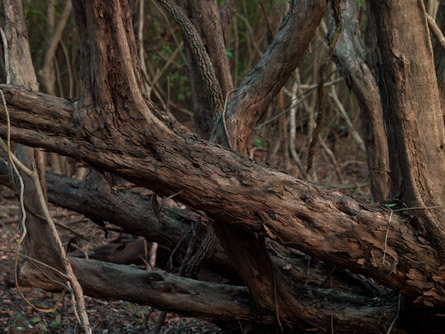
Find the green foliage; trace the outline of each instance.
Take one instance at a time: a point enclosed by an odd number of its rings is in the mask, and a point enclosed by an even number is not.
[[[268,144],[265,138],[261,136],[255,136],[254,146],[256,147],[267,148]]]
[[[53,321],[50,323],[50,327],[53,328],[59,328],[61,324],[60,321]]]
[[[191,92],[188,84],[189,80],[188,76],[184,75],[178,71],[171,73],[170,79],[171,89],[175,89],[179,91],[177,95],[179,101],[184,101],[186,98],[191,96]]]
[[[24,9],[25,15],[28,18],[32,16],[40,14],[40,11],[37,10],[29,7],[27,7]]]

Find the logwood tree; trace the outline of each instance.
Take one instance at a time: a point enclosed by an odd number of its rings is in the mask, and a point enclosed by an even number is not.
[[[5,138],[8,132],[16,142],[73,157],[97,169],[84,182],[48,174],[48,199],[55,203],[121,226],[127,231],[163,244],[174,245],[188,229],[182,222],[165,216],[160,226],[150,201],[138,195],[112,191],[114,175],[166,197],[170,196],[202,215],[200,222],[214,228],[218,241],[211,262],[227,266],[240,277],[242,285],[215,284],[168,274],[161,270],[145,271],[126,266],[70,257],[74,271],[86,294],[102,298],[128,300],[216,321],[227,330],[241,330],[238,325],[247,323],[257,332],[276,329],[286,332],[313,331],[380,332],[394,327],[393,318],[400,316],[397,299],[390,296],[374,298],[369,289],[376,281],[406,297],[406,305],[422,305],[437,313],[445,306],[445,183],[444,127],[440,93],[437,84],[432,46],[423,1],[369,1],[368,9],[367,51],[362,47],[358,27],[358,2],[353,0],[342,1],[343,31],[334,54],[334,60],[360,104],[373,194],[376,201],[388,199],[404,204],[396,212],[383,205],[363,203],[341,193],[257,164],[242,155],[254,126],[300,62],[327,8],[327,0],[294,0],[268,49],[234,92],[224,46],[235,1],[229,0],[219,9],[216,1],[180,0],[178,5],[168,0],[158,0],[182,30],[194,96],[196,135],[179,124],[168,111],[159,109],[144,88],[132,22],[132,0],[72,0],[73,11],[80,43],[84,92],[80,99],[72,101],[29,90],[35,88],[6,84],[0,86],[5,96],[11,122],[8,127],[5,107],[0,111],[0,135]],[[29,220],[26,249],[34,257],[60,269],[59,259],[42,221]],[[41,274],[55,275],[43,267],[38,271],[26,261],[21,268],[21,281],[53,291],[60,287]],[[331,288],[324,287],[325,273],[321,261],[342,269]],[[312,258],[311,281],[305,275],[308,255]],[[16,27],[21,23],[4,18],[3,26]],[[26,41],[26,31],[16,29],[7,39],[17,34]],[[328,10],[327,14],[335,23],[335,14]],[[2,60],[6,72],[10,61]],[[444,51],[436,49],[436,57]]]

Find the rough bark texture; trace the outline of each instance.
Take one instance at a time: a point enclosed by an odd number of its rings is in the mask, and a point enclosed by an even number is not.
[[[198,221],[198,215],[188,210],[182,210],[165,208],[161,217],[161,225],[151,206],[151,198],[129,190],[113,190],[113,185],[103,177],[99,179],[88,176],[86,180],[82,181],[47,172],[46,176],[48,188],[48,200],[55,205],[79,212],[96,222],[108,222],[122,228],[125,232],[141,236],[150,241],[154,241],[171,248],[178,244],[190,229],[189,220]],[[290,275],[295,281],[306,282],[308,256],[290,249],[286,250],[276,242],[268,241],[269,254],[276,266],[282,268],[291,263],[294,268]],[[217,245],[209,264],[212,269],[233,280],[235,273],[227,257],[223,252],[221,247]],[[312,259],[310,268],[310,282],[316,286],[320,285],[325,279],[326,272],[317,264],[316,260]],[[7,165],[0,162],[0,184],[11,187],[8,177]],[[350,285],[342,285],[339,280],[334,286],[340,287],[344,290],[353,292]],[[179,251],[185,251],[185,247],[180,247]]]
[[[444,255],[445,253],[445,209],[442,205],[445,201],[445,182],[443,176],[445,172],[445,136],[443,119],[436,79],[431,42],[423,2],[415,0],[398,3],[388,1],[372,2],[370,8],[375,19],[382,66],[380,74],[380,88],[382,96],[383,111],[388,135],[389,150],[392,152],[390,160],[391,174],[391,196],[402,201],[403,205],[410,207],[421,207],[427,209],[408,212],[418,217],[423,229],[429,232],[429,239],[434,241]],[[416,45],[416,52],[411,52],[412,45]]]
[[[175,199],[197,210],[203,210],[221,232],[222,242],[239,244],[242,251],[243,240],[273,240],[283,246],[300,250],[316,258],[371,277],[427,305],[445,306],[445,265],[442,257],[407,218],[375,205],[367,205],[331,189],[322,188],[269,168],[263,167],[223,147],[199,139],[185,131],[175,131],[180,128],[153,106],[143,93],[127,0],[86,1],[75,0],[73,6],[79,33],[86,92],[81,100],[71,101],[31,92],[9,85],[0,85],[6,96],[12,122],[11,134],[15,140],[77,158],[95,167],[115,174],[164,196],[178,193]],[[375,308],[361,307],[363,298],[353,303],[354,297],[341,307],[331,303],[326,290],[309,290],[293,285],[279,274],[280,281],[262,274],[249,286],[249,302],[239,297],[247,290],[243,288],[220,286],[175,278],[173,283],[165,275],[87,261],[72,259],[73,266],[86,291],[90,294],[150,303],[166,309],[182,310],[178,303],[190,298],[190,312],[211,318],[221,313],[206,308],[213,299],[202,300],[208,295],[228,309],[224,316],[233,317],[232,307],[242,319],[273,324],[279,319],[293,330],[314,329],[308,322],[327,329],[333,320],[330,315],[334,313],[339,322],[336,328],[357,328],[364,323],[373,331],[381,313],[394,310],[381,304]],[[326,1],[299,2],[293,4],[268,53],[274,66],[268,66],[264,57],[242,86],[233,106],[232,117],[238,116],[236,110],[244,102],[249,121],[244,119],[230,129],[251,131],[259,108],[274,96],[301,57],[324,11]],[[230,258],[238,260],[237,269],[244,279],[255,276],[254,266],[246,267],[244,273],[239,271],[242,255],[233,251]],[[378,7],[383,13],[379,26],[391,27],[393,17],[397,21],[399,11],[388,13]],[[258,267],[268,255],[263,244],[253,243],[261,257],[249,261]],[[418,70],[418,61],[403,63],[405,55],[395,65],[406,64],[407,75],[431,74],[419,71],[410,72],[412,66]],[[402,97],[422,99],[412,89],[422,90],[423,86],[412,85],[409,97],[400,85]],[[411,0],[408,12],[401,11],[405,16],[419,20],[419,14]],[[0,135],[6,134],[5,113],[0,107]],[[396,91],[391,91],[392,106],[403,102]],[[422,158],[432,153],[423,146],[415,146]],[[121,291],[104,291],[103,282],[114,288],[117,281]],[[434,114],[418,128],[427,129],[436,118]],[[242,231],[238,236],[224,234],[233,227]],[[228,290],[237,302],[237,306],[223,296]],[[150,287],[166,292],[159,300]],[[403,116],[409,121],[418,110],[404,109],[411,112]],[[268,88],[264,98],[258,95],[259,86]],[[385,79],[396,86],[401,83],[388,75]],[[237,148],[243,147],[247,134],[237,142]],[[421,38],[408,28],[411,34],[404,39]],[[272,267],[266,265],[260,272],[272,271]],[[416,140],[425,145],[423,133]],[[257,289],[260,282],[265,282],[263,289]],[[435,173],[426,174],[434,181]],[[433,168],[439,162],[433,159]],[[431,104],[432,111],[438,106]],[[295,45],[303,47],[297,51]]]
[[[86,294],[105,299],[121,299],[155,306],[164,309],[214,319],[228,320],[232,318],[247,319],[256,317],[250,305],[248,290],[244,287],[232,286],[213,283],[212,284],[179,277],[160,270],[141,270],[134,267],[75,258],[70,258],[74,271]],[[39,286],[49,290],[58,291],[61,287],[50,281],[38,271],[33,270],[32,266],[27,266],[22,269],[27,284],[33,286],[37,281]],[[271,317],[265,317],[264,322],[271,322]]]
[[[171,311],[213,320],[232,322],[234,319],[252,321],[266,325],[271,325],[276,321],[273,314],[258,313],[252,306],[248,290],[244,287],[202,282],[190,279],[178,277],[160,270],[150,271],[137,269],[127,266],[105,263],[99,261],[70,258],[75,273],[88,295],[106,299],[122,299],[143,304],[148,304]],[[296,313],[303,311],[305,317],[313,324],[295,323],[293,329],[288,329],[288,333],[294,331],[298,332],[330,327],[331,314],[335,312],[335,327],[338,331],[348,333],[354,332],[354,328],[360,328],[362,323],[366,323],[368,327],[360,329],[360,333],[373,333],[379,328],[382,321],[388,324],[394,310],[385,306],[359,306],[368,303],[372,303],[373,298],[355,298],[351,295],[341,309],[336,309],[326,297],[331,294],[330,289],[320,289],[314,293],[322,300],[318,303],[313,303],[313,295],[308,294],[303,310],[296,309]],[[39,271],[32,270],[32,266],[26,266],[23,271],[29,285],[39,281],[39,286],[51,291],[57,291],[59,287],[45,278]],[[349,297],[343,293],[343,298]],[[336,297],[331,295],[334,301]]]
[[[216,67],[212,62],[200,36],[195,27],[189,19],[175,3],[168,0],[159,0],[164,9],[168,11],[175,21],[181,28],[183,32],[183,36],[188,46],[188,50],[192,55],[194,63],[194,69],[197,70],[200,76],[207,99],[211,102],[209,106],[210,108],[204,115],[202,127],[208,127],[209,123],[214,121],[218,113],[222,111],[224,98],[220,83],[217,79],[215,72]],[[215,20],[219,21],[219,17],[215,16]],[[206,14],[212,13],[213,11],[206,12]],[[203,112],[205,110],[199,110],[199,112]],[[210,119],[206,118],[210,114]],[[216,6],[215,2],[212,6]],[[218,40],[218,36],[214,37]],[[223,39],[221,35],[219,39]],[[219,45],[218,41],[215,45]]]
[[[116,136],[108,139],[104,132],[104,140],[92,145],[89,137],[82,135],[83,129],[75,126],[71,120],[72,113],[66,108],[71,102],[42,94],[28,92],[12,86],[0,85],[6,95],[12,118],[12,134],[15,140],[79,158],[94,166],[105,169],[138,184],[149,188],[162,195],[169,195],[182,191],[176,198],[190,206],[205,211],[207,215],[222,224],[234,224],[238,227],[277,241],[286,246],[301,250],[317,258],[344,266],[353,271],[369,275],[411,296],[430,301],[434,304],[444,304],[444,264],[436,251],[418,234],[413,225],[390,213],[387,209],[361,203],[336,191],[324,189],[274,170],[262,167],[219,146],[185,135],[179,136],[167,131],[162,125],[140,129],[134,128],[133,142],[126,137]],[[145,148],[134,141],[142,136],[141,132],[148,136]],[[0,115],[0,133],[4,135],[6,131],[4,113]],[[388,241],[386,247],[386,262],[382,263],[386,231],[388,231]],[[164,135],[162,141],[156,138],[159,132]]]
[[[233,89],[233,85],[228,58],[226,54],[226,48],[223,29],[216,1],[199,0],[185,1],[184,0],[179,2],[181,6],[186,12],[200,36],[206,51],[211,61],[216,77],[221,88],[222,98]],[[199,137],[203,139],[209,139],[211,130],[214,122],[213,116],[216,112],[211,109],[212,104],[205,82],[201,77],[198,65],[188,43],[185,43],[186,48],[191,84],[193,106],[195,125]]]
[[[208,139],[210,128],[214,122],[212,115],[217,114],[218,110],[209,110],[209,106],[215,105],[211,101],[215,98],[212,87],[209,83],[209,77],[205,77],[207,71],[202,70],[202,58],[206,58],[208,52],[220,87],[225,95],[232,89],[232,83],[228,61],[225,51],[225,46],[217,8],[217,2],[182,1],[182,5],[186,10],[200,36],[181,22],[186,21],[177,11],[169,10],[182,29],[184,38],[188,42],[186,46],[194,96],[195,108],[194,112],[195,125],[201,138]],[[216,220],[215,231],[234,266],[244,283],[252,294],[255,305],[259,308],[265,310],[276,309],[277,321],[288,322],[293,316],[295,309],[302,309],[300,305],[279,281],[275,274],[263,240],[240,230],[235,226],[220,225]],[[196,45],[200,43],[197,38],[206,46],[206,50],[196,51]],[[201,246],[207,248],[207,244]],[[208,240],[212,240],[214,236]]]
[[[106,264],[93,261],[83,261],[72,258],[72,264],[83,287],[89,295],[106,299],[123,299],[150,305],[185,314],[198,316],[221,322],[229,320],[235,316],[241,320],[251,320],[260,315],[251,309],[247,289],[186,280],[158,271],[147,272],[129,267]],[[377,328],[383,312],[387,315],[384,321],[390,321],[396,309],[389,303],[385,302],[380,305],[375,303],[375,299],[358,294],[360,289],[351,290],[345,286],[346,290],[337,292],[330,288],[318,288],[324,280],[327,272],[312,260],[310,272],[310,280],[306,271],[307,260],[303,256],[300,260],[290,253],[275,253],[280,251],[275,249],[274,263],[281,268],[286,267],[285,276],[294,278],[294,285],[299,283],[300,299],[305,300],[304,309],[310,308],[309,317],[319,325],[323,323],[326,327],[330,318],[330,310],[346,307],[345,312],[336,312],[336,321],[344,322],[335,326],[338,329],[347,330],[356,326],[356,321],[367,319],[368,325]],[[131,223],[136,226],[140,223],[147,222],[146,216],[135,214],[126,219],[124,213],[141,211],[149,202],[144,205],[128,205],[128,200],[137,198],[136,194],[108,193],[103,182],[94,187],[82,190],[82,182],[47,173],[50,200],[68,207],[76,209],[96,218],[109,219],[126,228]],[[27,266],[21,271],[26,283],[55,291],[59,286],[47,282],[33,267]],[[125,198],[127,199],[110,213],[105,212],[109,202],[116,203]],[[170,232],[178,228],[171,219],[163,220],[163,224]],[[148,236],[157,239],[162,232],[157,233],[154,223],[147,226],[155,228]],[[318,304],[317,309],[311,309],[314,293],[323,305]],[[263,323],[270,324],[274,323],[274,316],[261,317]],[[333,283],[338,289],[342,284],[334,277]],[[301,323],[297,328],[304,329],[311,328],[310,324],[303,328]],[[329,303],[325,299],[327,294],[331,297]],[[178,298],[173,297],[173,293],[180,293]],[[168,243],[175,241],[174,234]],[[155,293],[156,289],[161,289],[162,293]],[[6,178],[1,178],[2,183],[7,182]],[[373,301],[373,307],[366,306]],[[87,191],[90,196],[83,196]],[[222,263],[216,259],[218,266]],[[76,199],[81,201],[75,205]],[[352,318],[349,314],[353,309]],[[152,210],[147,210],[148,216]],[[164,235],[160,240],[166,240]],[[147,286],[147,282],[153,282]]]
[[[47,172],[46,176],[48,189],[48,200],[54,204],[83,214],[95,222],[108,222],[122,228],[125,232],[141,236],[150,241],[154,241],[171,248],[177,245],[190,229],[189,220],[197,220],[197,214],[187,211],[165,208],[161,217],[161,225],[151,206],[151,196],[145,196],[131,190],[113,190],[113,185],[104,177],[89,176],[83,181],[78,180]],[[287,276],[292,277],[294,281],[311,284],[318,286],[325,280],[325,276],[330,270],[313,259],[310,266],[310,278],[308,282],[307,263],[309,257],[299,252],[295,252],[289,249],[285,250],[279,244],[269,241],[268,245],[269,253],[276,268],[286,268]],[[209,263],[209,268],[232,280],[237,280],[235,271],[221,247],[217,246]],[[8,177],[7,165],[0,162],[0,184],[11,187]],[[347,286],[340,281],[335,281],[335,286],[343,291],[361,293],[349,282]],[[180,246],[179,251],[185,252],[185,248]],[[180,217],[179,221],[172,217]],[[290,263],[293,269],[289,268]]]
[[[377,83],[374,76],[366,63],[366,53],[363,47],[360,32],[358,19],[359,11],[359,5],[357,1],[346,0],[341,2],[343,22],[344,22],[341,35],[333,55],[335,61],[348,86],[354,92],[361,109],[360,113],[367,152],[367,162],[370,173],[370,182],[374,201],[382,201],[388,198],[389,190],[389,160],[387,139],[383,121],[382,107]],[[332,9],[329,13],[330,32],[333,33],[335,28],[333,25]]]

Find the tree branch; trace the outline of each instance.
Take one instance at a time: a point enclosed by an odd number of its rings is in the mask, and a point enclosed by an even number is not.
[[[201,79],[204,83],[209,95],[213,110],[212,115],[212,120],[222,111],[224,98],[220,85],[216,77],[212,63],[208,54],[203,44],[199,34],[193,25],[187,17],[176,4],[168,0],[157,0],[160,2],[164,9],[168,11],[175,21],[180,27],[193,55],[193,59],[194,59],[201,75]]]
[[[233,148],[242,152],[254,127],[275,96],[281,89],[289,77],[300,62],[306,51],[325,10],[327,0],[301,0],[291,2],[290,8],[272,43],[259,61],[249,73],[238,89],[236,94],[229,103],[226,114],[229,136],[236,139]],[[213,130],[212,138],[217,142],[227,145],[221,116]]]
[[[93,297],[115,300],[126,300],[142,304],[146,304],[162,309],[187,315],[220,321],[246,320],[269,325],[273,324],[275,320],[273,314],[258,313],[253,307],[246,287],[203,282],[176,276],[161,270],[140,270],[132,267],[76,258],[69,258],[73,269],[86,294]],[[315,289],[312,293],[325,298],[322,304],[313,305],[313,294],[307,294],[302,310],[295,310],[296,314],[309,320],[314,324],[326,328],[331,320],[330,313],[335,312],[335,317],[340,322],[336,328],[346,330],[367,322],[370,327],[379,326],[382,321],[389,322],[396,310],[392,306],[376,305],[372,298],[360,297],[345,293],[337,294],[330,289]],[[21,272],[22,283],[52,291],[58,291],[60,287],[50,281],[32,266],[26,263]],[[315,326],[302,322],[295,324],[294,329],[307,330]],[[381,319],[385,312],[387,319]],[[332,298],[326,298],[329,294]]]
[[[61,103],[61,99],[24,91],[7,85],[0,85],[6,96],[11,114],[13,127],[12,132],[13,139],[31,145],[42,147],[83,160],[92,165],[119,175],[136,184],[147,187],[164,196],[181,191],[177,199],[193,208],[205,211],[207,215],[222,224],[234,224],[238,227],[272,239],[289,247],[298,249],[316,258],[346,267],[355,272],[366,274],[420,300],[429,300],[434,303],[445,304],[443,275],[445,270],[436,251],[420,237],[411,224],[406,224],[402,218],[394,215],[389,226],[390,213],[387,209],[359,202],[336,191],[321,188],[274,170],[260,166],[217,145],[196,139],[187,134],[181,135],[170,133],[161,125],[144,124],[143,129],[137,127],[141,123],[132,123],[132,140],[121,134],[122,130],[110,133],[105,132],[95,138],[82,135],[83,130],[67,120],[67,103]],[[6,133],[4,112],[0,112],[0,135]],[[387,261],[383,265],[384,242],[387,229],[389,233],[386,247]],[[56,105],[64,107],[57,110]]]
[[[346,0],[341,3],[344,20],[343,30],[334,53],[334,60],[346,82],[348,86],[354,93],[359,103],[361,110],[360,114],[365,134],[366,143],[368,168],[371,174],[371,189],[374,200],[381,201],[387,198],[389,191],[389,157],[387,140],[383,120],[383,114],[380,96],[376,81],[371,71],[365,61],[366,53],[362,45],[361,39],[358,33],[359,29],[358,14],[359,4],[355,1]],[[330,10],[328,24],[331,31],[334,29],[333,22],[334,20],[332,10]]]
[[[221,26],[223,33],[225,43],[227,46],[227,42],[230,31],[230,24],[234,13],[236,8],[236,0],[226,0],[223,5],[220,9],[219,12],[221,24]]]

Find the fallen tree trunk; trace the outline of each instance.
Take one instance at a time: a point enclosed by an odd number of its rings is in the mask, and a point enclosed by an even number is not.
[[[69,258],[74,271],[86,294],[103,299],[127,300],[141,304],[146,304],[163,309],[184,314],[222,322],[232,322],[236,319],[268,325],[273,325],[276,320],[272,311],[269,315],[257,312],[252,304],[247,288],[243,287],[197,281],[190,279],[178,277],[159,270],[153,271],[141,270],[133,267],[106,263],[98,261]],[[336,330],[347,332],[366,323],[367,328],[363,329],[365,333],[372,333],[384,323],[389,323],[397,311],[392,300],[377,302],[373,298],[344,293],[337,293],[330,288],[306,289],[302,286],[300,291],[303,308],[294,312],[304,312],[306,321],[294,324],[294,330],[312,330],[316,328],[328,328],[334,316]],[[22,270],[23,279],[22,283],[46,289],[50,291],[60,291],[60,286],[53,281],[49,281],[42,273],[27,262]],[[319,300],[314,303],[314,297]]]
[[[145,271],[132,267],[71,258],[72,265],[84,290],[88,295],[104,299],[122,299],[153,306],[187,315],[196,316],[221,323],[235,319],[258,322],[259,317],[267,325],[272,325],[275,320],[274,315],[261,316],[253,308],[246,288],[188,280],[160,271]],[[377,327],[385,314],[384,322],[390,322],[397,310],[394,298],[382,297],[378,302],[373,294],[359,286],[364,283],[358,278],[341,281],[346,276],[339,270],[331,276],[327,272],[332,270],[313,260],[308,268],[308,257],[300,253],[286,251],[277,245],[269,245],[272,260],[282,279],[293,282],[294,290],[299,292],[299,300],[306,300],[302,307],[311,309],[308,315],[317,326],[328,326],[333,310],[344,309],[341,313],[335,312],[336,325],[336,329],[346,331],[357,326],[359,319],[368,319],[368,324]],[[74,180],[47,172],[48,199],[52,202],[86,214],[95,219],[109,220],[115,224],[124,227],[158,241],[168,240],[167,244],[174,245],[182,235],[176,231],[186,232],[185,224],[165,216],[164,227],[173,234],[167,236],[154,215],[148,200],[136,193],[128,192],[112,192],[111,186],[105,181],[99,184],[86,181]],[[21,283],[46,289],[52,291],[58,291],[60,286],[49,280],[38,270],[27,262],[21,272]],[[219,248],[210,261],[213,269],[222,265],[227,277],[227,260]],[[0,164],[0,183],[8,185],[7,170],[5,164]],[[320,287],[330,277],[333,288]],[[172,297],[179,291],[185,295],[180,298]],[[309,306],[314,304],[315,297],[317,307],[313,309]],[[299,330],[310,329],[307,324]],[[145,226],[136,230],[135,226]],[[121,204],[110,206],[110,203]],[[105,208],[112,208],[111,212]],[[215,298],[219,300],[215,305]],[[220,311],[227,307],[225,312]],[[236,303],[236,307],[230,303]]]
[[[100,137],[77,125],[71,107],[77,107],[76,103],[38,93],[29,92],[14,86],[0,85],[6,96],[12,124],[11,134],[14,139],[28,145],[39,146],[81,159],[94,166],[110,171],[138,185],[146,187],[164,196],[180,192],[175,198],[195,209],[204,210],[209,217],[222,224],[234,224],[238,227],[268,238],[322,260],[374,278],[415,299],[437,305],[445,305],[445,266],[440,255],[425,239],[419,236],[413,225],[406,222],[409,217],[391,213],[387,208],[362,203],[335,190],[325,189],[274,170],[262,167],[228,150],[186,134],[182,135],[171,133],[165,128],[147,124],[149,131],[135,128],[133,139],[129,140],[116,129],[112,137],[105,133]],[[6,134],[4,110],[0,115],[0,133]],[[152,137],[145,146],[139,146],[138,142],[146,135]],[[87,109],[81,112],[86,115]]]
[[[48,192],[48,200],[58,206],[81,213],[95,222],[108,222],[122,228],[123,232],[140,236],[170,248],[175,248],[190,230],[190,224],[186,221],[173,218],[166,214],[162,214],[160,223],[151,206],[151,199],[130,190],[114,191],[106,179],[94,177],[95,183],[88,178],[82,181],[47,172],[46,176]],[[295,282],[315,287],[322,285],[332,268],[300,252],[284,248],[277,243],[270,241],[268,245],[269,252],[275,267]],[[232,281],[239,282],[236,272],[221,247],[217,244],[213,253],[207,264],[207,268]],[[364,290],[360,280],[344,282],[336,274],[342,270],[338,270],[330,277],[335,281],[331,282],[337,289],[343,292],[369,295],[369,291]],[[6,164],[0,161],[0,184],[10,187]],[[187,240],[179,247],[178,252],[183,254],[187,249]],[[197,244],[202,242],[203,234],[202,232]],[[173,209],[171,215],[176,215]],[[308,270],[308,261],[311,262]]]
[[[253,310],[247,288],[211,283],[207,283],[178,277],[162,271],[144,271],[133,267],[109,264],[96,261],[70,258],[77,277],[88,295],[104,299],[122,299],[142,304],[146,304],[186,315],[196,316],[221,323],[230,322],[235,318],[240,321],[257,322],[260,318],[264,325],[273,325],[275,321],[273,314],[266,316]],[[334,310],[343,309],[343,313],[335,311],[336,329],[346,331],[356,327],[364,318],[369,325],[377,327],[382,320],[382,314],[385,314],[384,322],[390,322],[396,311],[396,306],[391,298],[377,303],[375,297],[362,295],[355,293],[360,290],[356,288],[347,292],[335,290],[331,288],[317,288],[324,278],[325,273],[316,262],[311,264],[309,285],[305,287],[306,276],[302,275],[295,281],[295,272],[307,265],[302,258],[297,260],[281,256],[281,269],[286,266],[286,270],[294,279],[294,284],[299,281],[300,300],[306,300],[307,305],[303,304],[305,310],[309,308],[309,314],[314,324],[328,326],[330,321],[331,314]],[[65,177],[47,173],[49,196],[50,201],[59,201],[72,209],[77,199],[82,199],[74,209],[93,214],[95,218],[107,218],[102,215],[113,196],[106,191],[108,184],[103,184],[99,187],[90,187],[92,183],[69,179]],[[52,291],[60,291],[60,286],[42,275],[41,271],[26,262],[21,272],[22,284],[39,287]],[[133,215],[130,220],[124,219],[124,213],[130,211],[121,204],[118,209],[114,208],[114,212],[122,219],[112,220],[119,225],[130,226],[129,222],[139,218],[139,223],[144,220],[144,216]],[[113,202],[117,203],[122,198],[138,198],[138,194],[129,195],[115,192]],[[147,200],[144,206],[131,205],[132,212],[142,212],[148,208],[152,211]],[[173,219],[165,217],[170,231],[178,227],[178,222]],[[301,330],[309,330],[308,324],[303,323],[297,328]],[[6,166],[2,165],[0,175],[6,176]],[[311,308],[314,298],[318,299],[317,307]],[[160,224],[153,216],[153,227]],[[7,177],[1,177],[0,181],[7,184]],[[175,234],[173,233],[168,243],[172,244]],[[150,235],[156,237],[157,233],[152,231]],[[90,197],[83,197],[87,191]],[[274,262],[278,262],[278,255]],[[138,206],[141,211],[135,210]]]
[[[313,257],[371,277],[427,305],[445,306],[445,268],[442,257],[417,229],[412,207],[398,213],[377,205],[368,205],[331,189],[323,188],[268,168],[262,167],[232,151],[199,139],[183,129],[167,115],[156,108],[141,89],[142,85],[128,6],[126,1],[106,0],[86,2],[73,1],[83,63],[82,72],[85,88],[85,95],[79,101],[69,101],[31,92],[9,85],[0,85],[5,94],[11,119],[11,136],[16,141],[74,157],[94,167],[117,175],[166,197],[175,194],[175,199],[196,210],[203,211],[219,231],[219,238],[227,251],[234,242],[242,247],[243,237],[258,241],[261,258],[267,259],[264,242],[270,239],[286,247],[299,250]],[[325,328],[333,323],[333,314],[341,321],[340,328],[358,328],[364,322],[369,329],[377,322],[382,312],[391,312],[395,309],[382,303],[374,307],[368,307],[366,298],[342,295],[337,291],[294,285],[281,273],[276,275],[274,266],[266,266],[258,276],[252,270],[243,277],[253,277],[261,284],[267,281],[268,289],[254,289],[255,285],[249,285],[251,310],[239,309],[241,316],[258,323],[279,321],[282,315],[287,328],[311,330],[313,324]],[[163,279],[163,274],[146,277],[116,266],[72,259],[73,266],[88,293],[108,298],[139,298],[140,290],[129,290],[131,294],[115,290],[128,277],[150,286]],[[188,281],[179,280],[161,302],[154,296],[145,296],[144,301],[174,311],[178,306],[173,294],[187,292]],[[240,260],[235,251],[230,258],[237,260],[237,271],[244,260],[249,271],[262,263],[255,258]],[[319,6],[313,15],[320,19],[326,1],[302,1],[297,4]],[[193,313],[211,317],[215,314],[193,299]],[[0,135],[6,135],[8,128],[3,107],[0,116]],[[216,296],[222,291],[206,282],[200,289]],[[247,104],[262,101],[262,95],[249,101],[249,94],[259,93],[241,90]],[[250,81],[258,83],[269,76],[253,72]],[[36,274],[27,262],[23,271],[24,276],[32,277]],[[273,75],[282,85],[284,72]],[[288,20],[300,14],[292,7]],[[103,282],[115,288],[110,292],[104,291]],[[253,103],[246,119],[255,114]],[[83,277],[83,271],[101,279]],[[225,233],[228,227],[240,235]],[[287,47],[277,40],[276,47]],[[266,87],[272,88],[275,82],[269,82]],[[247,135],[252,129],[252,124],[247,127]],[[272,272],[269,278],[263,270]],[[270,289],[270,281],[277,283]],[[87,279],[96,282],[92,286]]]

